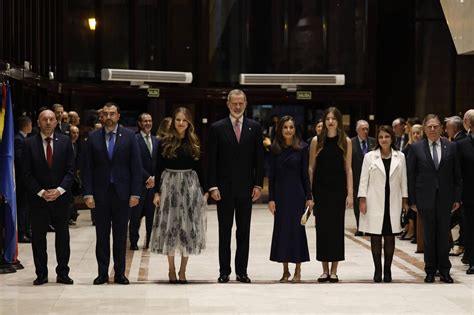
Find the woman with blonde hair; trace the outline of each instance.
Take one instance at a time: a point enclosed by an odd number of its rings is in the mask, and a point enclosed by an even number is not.
[[[352,148],[351,139],[347,137],[344,131],[341,112],[336,107],[329,107],[323,115],[323,127],[321,135],[314,137],[311,143],[308,169],[315,206],[314,214],[316,218],[317,250],[317,260],[322,262],[323,274],[318,278],[318,282],[338,282],[337,270],[338,262],[344,260],[344,221],[346,208],[352,208],[353,202],[353,187],[351,163],[352,159]],[[333,263],[329,270],[329,262]]]
[[[161,180],[154,198],[154,203],[157,207],[154,220],[150,246],[152,252],[167,255],[169,266],[169,283],[187,283],[185,272],[189,255],[198,255],[206,246],[206,207],[208,195],[200,161],[200,142],[194,131],[191,114],[187,108],[179,107],[173,114],[173,121],[166,136],[160,140],[160,149],[157,161],[157,171],[156,178]],[[174,256],[178,253],[182,255],[179,273],[179,280],[176,276]]]

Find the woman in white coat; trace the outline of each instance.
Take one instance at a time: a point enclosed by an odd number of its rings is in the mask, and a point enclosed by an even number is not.
[[[371,235],[371,249],[375,267],[374,282],[382,282],[382,265],[381,261],[382,249],[382,237],[384,241],[384,282],[391,282],[391,267],[395,246],[395,235],[402,231],[400,223],[401,209],[408,209],[408,201],[406,165],[404,154],[395,148],[395,134],[390,126],[379,126],[376,136],[377,141],[375,149],[365,155],[363,163],[358,194],[361,214],[359,225],[359,230]]]

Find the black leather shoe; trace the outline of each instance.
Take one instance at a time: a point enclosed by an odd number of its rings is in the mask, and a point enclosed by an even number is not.
[[[251,279],[246,275],[237,275],[236,277],[236,281],[238,281],[244,283],[251,283]]]
[[[380,271],[375,271],[374,274],[373,281],[377,283],[383,282],[382,281],[382,272]]]
[[[135,251],[139,249],[137,245],[135,244],[130,246],[130,250],[131,250]]]
[[[440,275],[440,281],[445,283],[449,283],[450,284],[454,282],[452,278],[449,274],[445,274],[447,275]]]
[[[225,283],[229,282],[229,275],[221,274],[218,279],[218,283]]]
[[[391,272],[389,273],[385,273],[384,271],[384,274],[383,281],[387,283],[392,282],[392,279]]]
[[[435,275],[433,274],[427,274],[424,280],[425,283],[433,283],[435,280]]]
[[[356,231],[354,234],[354,236],[364,236],[364,233],[360,231]]]
[[[474,265],[470,265],[466,272],[466,274],[474,274]]]
[[[26,236],[22,236],[18,238],[18,242],[21,243],[31,243],[32,241],[31,239]]]
[[[56,282],[59,283],[68,285],[72,285],[74,283],[72,279],[67,275],[61,276],[58,275],[56,279]]]
[[[128,285],[129,284],[129,280],[123,275],[116,275],[114,278],[114,283],[125,285]]]
[[[46,275],[38,275],[36,279],[33,281],[33,285],[44,285],[42,284],[48,283],[48,276]]]
[[[98,277],[94,279],[93,284],[96,285],[100,285],[108,282],[109,280],[108,276],[106,275],[99,275]]]

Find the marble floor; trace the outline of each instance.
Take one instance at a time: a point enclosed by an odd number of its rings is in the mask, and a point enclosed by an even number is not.
[[[71,276],[75,282],[71,287],[55,283],[54,233],[48,233],[50,283],[38,287],[31,285],[35,277],[31,247],[27,244],[19,244],[19,257],[25,268],[14,274],[0,275],[0,314],[169,314],[294,314],[326,314],[330,313],[365,314],[383,313],[388,314],[412,313],[417,314],[474,314],[474,276],[465,275],[466,267],[461,263],[459,257],[452,257],[452,273],[455,283],[450,285],[442,283],[424,284],[423,255],[414,253],[415,246],[407,241],[396,241],[397,248],[392,271],[394,282],[374,284],[371,280],[373,272],[370,243],[366,237],[353,237],[355,222],[351,209],[346,212],[346,259],[339,267],[339,283],[317,283],[316,279],[321,272],[321,266],[315,259],[315,240],[314,221],[308,222],[307,231],[311,261],[302,265],[302,284],[278,283],[282,272],[280,264],[268,261],[273,220],[265,205],[254,206],[252,222],[249,274],[253,284],[243,284],[233,281],[226,284],[218,284],[217,221],[215,208],[211,207],[208,213],[208,238],[207,249],[199,256],[190,258],[187,273],[188,285],[172,285],[167,283],[167,261],[165,256],[155,255],[143,250],[140,242],[140,251],[127,251],[127,273],[132,285],[125,286],[113,284],[97,286],[91,285],[97,271],[94,251],[95,233],[90,221],[89,211],[80,211],[78,225],[71,228]]]

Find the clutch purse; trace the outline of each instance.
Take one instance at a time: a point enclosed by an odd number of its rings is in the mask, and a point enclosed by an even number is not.
[[[306,207],[305,211],[302,216],[300,222],[300,224],[304,226],[307,222],[310,216],[312,211],[311,211],[309,207],[310,206]]]

